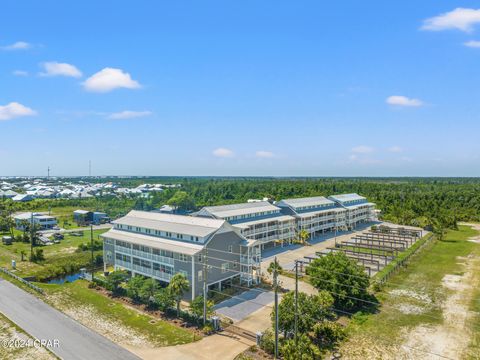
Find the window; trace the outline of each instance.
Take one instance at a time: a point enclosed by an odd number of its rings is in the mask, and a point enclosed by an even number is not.
[[[228,271],[229,267],[229,263],[222,263],[221,268],[221,272],[224,273]]]
[[[198,273],[198,281],[203,281],[203,270],[199,270]]]
[[[203,258],[201,254],[200,253],[197,257],[197,261],[201,263],[203,260]]]
[[[233,245],[229,245],[228,248],[228,252],[232,253],[233,251]]]
[[[189,257],[185,254],[183,254],[179,253],[178,256],[179,260],[185,262],[186,262],[190,259],[188,259]]]
[[[145,268],[149,268],[149,269],[151,268],[151,264],[150,262],[145,260],[141,260],[141,266]]]

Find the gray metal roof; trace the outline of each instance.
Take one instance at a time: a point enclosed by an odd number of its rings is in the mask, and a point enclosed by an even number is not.
[[[196,217],[172,214],[158,213],[132,210],[125,216],[112,222],[115,224],[119,224],[146,228],[156,230],[195,236],[205,237],[213,233],[219,229],[225,224],[224,220],[215,219],[200,217]]]
[[[329,198],[342,203],[343,202],[353,201],[362,200],[366,200],[366,198],[355,193],[350,193],[352,194],[344,194],[329,196]]]
[[[283,203],[293,208],[293,209],[310,206],[320,206],[325,205],[334,204],[334,202],[322,196],[316,196],[318,197],[314,197],[294,198],[281,200],[279,203]]]
[[[217,206],[212,206],[204,207],[203,210],[205,210],[209,213],[219,218],[223,218],[242,215],[251,215],[262,212],[272,211],[276,211],[280,210],[278,207],[273,205],[266,201],[258,201],[260,202],[255,202],[234,204]]]
[[[169,239],[156,237],[143,234],[134,233],[112,229],[100,236],[104,238],[123,241],[165,250],[189,255],[193,255],[203,250],[203,245],[190,243]]]

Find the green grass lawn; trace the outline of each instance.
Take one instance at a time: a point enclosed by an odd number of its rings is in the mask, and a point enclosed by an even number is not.
[[[443,322],[441,304],[446,296],[446,291],[443,291],[442,280],[446,274],[454,274],[461,275],[463,267],[458,262],[457,257],[464,257],[470,254],[480,255],[480,245],[466,240],[471,237],[477,235],[477,231],[467,226],[460,226],[458,231],[449,230],[442,242],[438,240],[426,246],[410,265],[391,278],[381,292],[377,293],[377,297],[382,304],[381,310],[377,314],[360,316],[355,320],[351,322],[349,329],[353,336],[357,335],[375,339],[386,339],[390,342],[398,338],[401,328],[411,328],[420,324],[434,324]],[[423,310],[418,313],[401,310],[400,307]],[[474,306],[480,307],[477,300]],[[417,295],[411,297],[412,292]],[[479,317],[475,321],[480,322]]]
[[[11,270],[11,260],[14,259],[17,263],[17,274],[20,276],[34,276],[38,273],[44,272],[46,266],[53,266],[57,264],[76,263],[88,264],[91,255],[88,251],[80,253],[74,252],[81,243],[90,243],[90,231],[83,231],[83,236],[74,236],[68,233],[64,233],[65,237],[59,244],[37,247],[42,249],[46,258],[45,262],[38,264],[32,263],[28,261],[21,261],[21,251],[26,251],[26,259],[28,259],[30,252],[30,243],[15,242],[11,245],[0,244],[0,265]],[[107,231],[107,229],[102,229],[93,231],[94,240],[99,240],[99,235]],[[98,251],[94,254],[101,254],[101,251]]]
[[[78,280],[72,283],[67,283],[62,285],[44,284],[38,284],[46,290],[47,295],[51,295],[60,296],[61,302],[60,310],[64,310],[68,307],[76,307],[80,306],[91,305],[97,313],[138,332],[147,337],[155,346],[168,346],[188,343],[200,339],[200,337],[187,329],[181,328],[165,321],[159,320],[130,308],[128,308],[123,304],[118,301],[108,298],[94,290],[87,287],[88,283],[82,280]],[[155,319],[155,323],[149,323]],[[56,305],[58,308],[58,301]]]

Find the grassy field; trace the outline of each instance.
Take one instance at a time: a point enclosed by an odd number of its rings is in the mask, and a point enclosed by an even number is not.
[[[47,302],[58,308],[78,321],[117,342],[135,346],[138,340],[142,346],[168,346],[188,343],[201,338],[188,330],[150,316],[128,307],[123,303],[107,297],[88,287],[88,283],[82,280],[78,280],[74,282],[61,285],[47,284],[39,284],[45,289]]]
[[[480,244],[466,240],[479,235],[477,231],[468,226],[460,226],[458,231],[449,231],[442,242],[438,240],[426,246],[418,257],[411,263],[409,267],[395,275],[387,283],[383,290],[376,295],[383,305],[377,314],[355,316],[349,327],[351,335],[350,341],[345,345],[344,351],[349,357],[356,358],[363,356],[372,356],[372,353],[361,351],[371,351],[375,346],[379,347],[378,352],[388,354],[388,349],[394,351],[398,350],[398,344],[403,344],[408,336],[408,332],[419,326],[429,329],[445,324],[445,304],[454,292],[444,288],[445,278],[449,276],[463,276],[466,268],[462,259],[480,255]],[[480,321],[478,316],[469,322],[470,331],[473,328],[471,349],[478,345],[479,335],[477,327]],[[480,312],[480,290],[475,290],[476,294],[471,295],[474,300],[466,306]]]
[[[17,263],[17,274],[20,276],[36,276],[37,274],[44,273],[46,268],[58,265],[63,266],[69,263],[84,266],[90,262],[90,251],[79,253],[75,252],[79,245],[83,243],[90,243],[90,231],[83,231],[83,236],[74,236],[65,232],[65,237],[59,244],[37,247],[43,250],[45,257],[45,261],[41,263],[34,263],[27,261],[30,254],[30,243],[15,242],[11,245],[0,244],[0,265],[9,269],[11,268],[11,260],[14,259]],[[94,240],[100,240],[99,235],[107,231],[107,229],[94,230]],[[25,261],[21,262],[21,250],[26,252]],[[97,251],[96,254],[101,254],[101,251]]]

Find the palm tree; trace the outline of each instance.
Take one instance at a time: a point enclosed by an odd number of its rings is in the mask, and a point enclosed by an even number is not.
[[[177,305],[177,317],[179,317],[180,313],[180,302],[183,297],[184,293],[188,291],[190,287],[189,282],[186,277],[182,274],[181,273],[177,273],[172,277],[168,286],[169,289],[171,293],[174,297]]]
[[[270,275],[271,274],[276,271],[278,273],[280,273],[283,269],[276,259],[274,260],[276,261],[272,261],[269,265],[267,269],[267,271]]]
[[[302,229],[298,234],[298,241],[303,245],[305,245],[307,242],[310,236],[310,234],[304,229]]]

